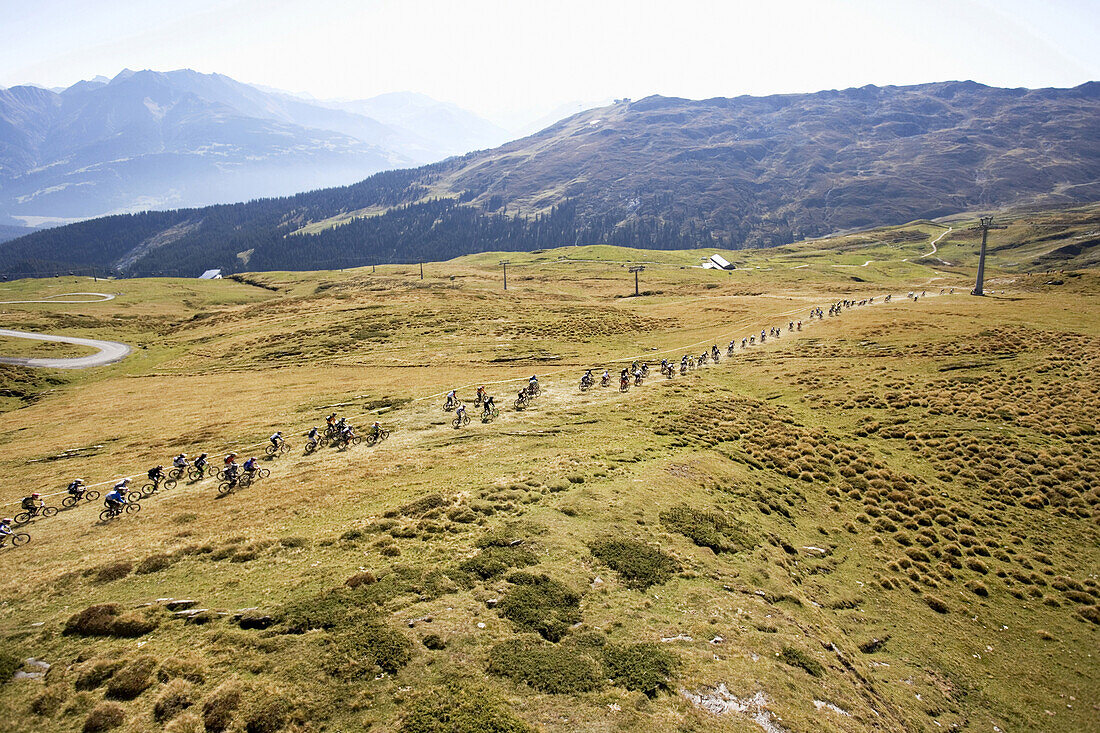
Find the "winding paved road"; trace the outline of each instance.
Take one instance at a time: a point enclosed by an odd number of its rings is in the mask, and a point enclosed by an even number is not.
[[[68,369],[81,369],[112,364],[125,358],[132,350],[130,346],[119,342],[35,333],[4,329],[0,329],[0,336],[67,343],[90,347],[100,350],[95,354],[83,357],[67,358],[38,358],[0,357],[0,364],[10,364],[23,366]]]

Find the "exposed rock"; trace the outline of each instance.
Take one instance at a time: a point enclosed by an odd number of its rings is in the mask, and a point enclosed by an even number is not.
[[[728,691],[724,683],[719,683],[716,687],[702,689],[695,693],[682,689],[680,694],[697,706],[716,715],[725,715],[735,713],[747,715],[767,733],[787,733],[785,728],[775,722],[773,713],[767,709],[768,701],[763,692],[759,691],[746,698],[739,698]]]
[[[198,601],[186,599],[184,600],[176,599],[167,601],[165,605],[169,611],[178,611],[192,608],[198,604]]]

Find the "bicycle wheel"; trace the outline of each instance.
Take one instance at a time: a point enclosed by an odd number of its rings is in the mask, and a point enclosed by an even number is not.
[[[265,450],[265,454],[270,457],[274,456],[278,450],[275,445],[269,445]]]
[[[312,453],[317,448],[317,443],[312,441],[307,441],[304,450],[304,455],[308,455]]]
[[[234,484],[229,481],[222,481],[217,488],[218,494],[223,495],[229,493],[233,488]]]
[[[193,469],[188,472],[188,479],[192,482],[201,480],[203,477],[203,471],[197,469]]]
[[[141,500],[144,496],[141,491],[129,491],[126,496],[127,501],[132,502],[137,502]]]
[[[163,487],[166,490],[174,489],[177,485],[177,480],[170,478],[164,482]]]
[[[140,492],[142,496],[149,496],[158,491],[159,487],[159,483],[148,483],[141,486]]]
[[[16,533],[11,536],[12,546],[19,546],[27,544],[30,540],[30,535],[27,533]]]
[[[135,502],[136,503],[128,503],[125,508],[125,512],[128,514],[133,514],[139,512],[141,508],[140,504]]]
[[[110,509],[105,509],[100,512],[99,517],[101,521],[105,522],[116,517],[118,515]]]
[[[44,517],[49,517],[54,516],[58,513],[58,509],[55,507],[51,507],[47,506],[40,509],[40,514]]]
[[[351,443],[354,445],[360,445],[362,442],[363,438],[360,436],[355,436],[351,439]]]
[[[382,429],[379,433],[379,440],[384,440],[386,439],[391,435],[389,430]]]
[[[93,501],[97,500],[100,496],[99,492],[95,490],[89,490],[84,492],[83,499],[87,501]]]
[[[246,488],[250,486],[254,478],[253,476],[245,472],[238,480],[237,485],[243,488]]]
[[[290,444],[284,441],[280,445],[279,454],[281,455],[286,454],[290,452],[291,448]]]
[[[62,499],[62,505],[67,508],[71,508],[77,504],[78,500],[75,496],[70,495]]]
[[[262,479],[267,479],[270,475],[270,469],[264,468],[259,468],[257,471],[257,476]]]
[[[22,524],[26,523],[30,521],[31,517],[30,513],[28,511],[24,511],[19,513],[14,516],[14,523],[18,524]]]

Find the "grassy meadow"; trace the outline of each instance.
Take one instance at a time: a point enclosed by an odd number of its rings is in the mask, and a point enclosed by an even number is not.
[[[25,524],[29,545],[0,548],[0,677],[34,657],[52,665],[43,678],[2,682],[0,710],[10,731],[618,731],[1087,730],[1100,716],[1100,442],[1096,432],[1100,398],[1100,272],[1093,270],[1100,208],[1013,214],[992,237],[985,298],[969,296],[976,260],[974,221],[921,222],[764,250],[721,252],[739,268],[731,273],[695,267],[714,250],[666,252],[596,246],[473,256],[437,263],[340,271],[256,273],[232,280],[58,278],[0,284],[0,300],[27,300],[83,290],[117,295],[101,303],[0,305],[8,328],[124,341],[136,352],[115,365],[73,373],[0,366],[0,501],[9,505],[31,491],[56,492],[77,475],[92,483],[140,473],[182,451],[260,455],[266,436],[281,428],[294,450],[264,464],[271,477],[220,497],[212,481],[187,482],[142,501],[141,512],[101,524],[98,501]],[[376,419],[393,432],[382,444],[303,454],[304,433],[334,410],[364,428]],[[617,370],[636,359],[649,361],[652,375],[642,387],[578,390],[584,368]],[[667,380],[655,364],[718,344],[722,361]],[[470,406],[471,424],[454,430],[441,396],[454,387]],[[471,403],[479,383],[496,396],[501,415],[485,425]],[[522,412],[510,404],[531,373],[541,379],[544,393]],[[811,321],[810,308],[872,298],[875,302]],[[0,338],[3,355],[38,355],[45,346]],[[782,336],[741,350],[741,339],[775,326]],[[508,291],[502,290],[501,258],[508,258]],[[632,264],[644,264],[635,298]]]

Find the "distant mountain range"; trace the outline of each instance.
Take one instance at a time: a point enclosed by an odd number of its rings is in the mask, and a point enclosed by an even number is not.
[[[522,140],[415,169],[379,173],[355,185],[242,204],[107,218],[44,231],[0,245],[0,271],[15,274],[88,266],[131,274],[167,272],[192,275],[214,266],[227,270],[302,269],[447,258],[476,251],[529,249],[575,243],[607,243],[649,248],[770,246],[847,229],[909,221],[976,209],[1100,200],[1100,82],[1069,89],[1000,89],[969,82],[945,82],[903,87],[869,87],[806,94],[691,100],[655,97],[584,111]]]
[[[23,86],[0,90],[0,224],[37,223],[123,212],[194,206],[280,195],[353,182],[377,171],[432,162],[454,155],[497,145],[510,137],[504,130],[456,106],[411,93],[389,94],[362,101],[325,102],[254,87],[221,75],[182,70],[167,73],[125,70],[112,79],[98,77],[59,91]]]

